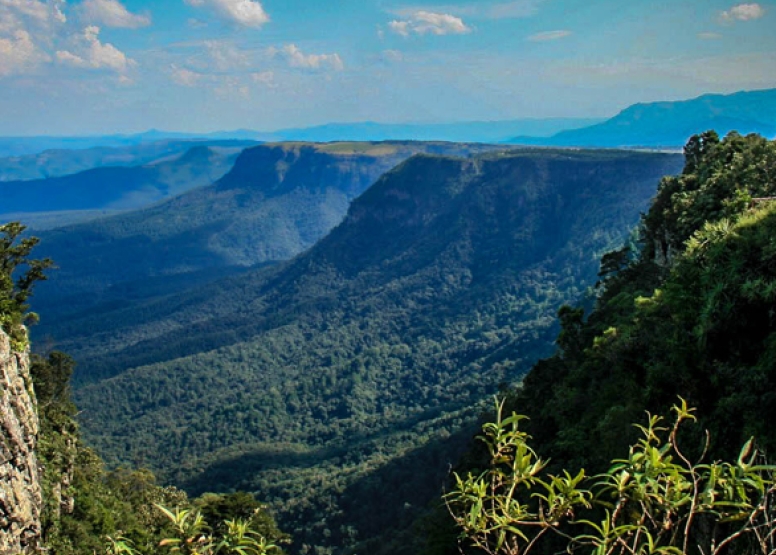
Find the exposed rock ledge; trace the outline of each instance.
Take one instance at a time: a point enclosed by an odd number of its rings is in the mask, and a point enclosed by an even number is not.
[[[39,423],[30,373],[29,352],[12,352],[8,335],[0,329],[0,555],[17,555],[37,552],[40,534],[40,516],[42,508],[42,499],[38,464],[35,452],[39,427]]]

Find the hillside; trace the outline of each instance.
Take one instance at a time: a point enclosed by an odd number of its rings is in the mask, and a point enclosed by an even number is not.
[[[40,234],[42,255],[56,257],[59,270],[40,288],[35,302],[45,321],[63,323],[64,317],[101,303],[110,307],[181,288],[250,267],[289,259],[313,244],[344,218],[349,202],[390,169],[417,152],[463,154],[494,149],[488,146],[439,143],[337,143],[325,145],[289,143],[254,147],[243,152],[225,177],[215,183],[195,189],[149,208]],[[180,175],[166,170],[176,161],[135,169],[95,169],[97,177],[106,172],[125,172],[154,175],[155,179],[190,177],[191,181],[181,180],[181,184],[201,183],[212,166],[205,158],[203,170],[195,179],[185,164]],[[91,181],[82,184],[87,194],[99,197],[107,195]],[[126,196],[127,202],[143,194],[138,191]],[[150,194],[159,194],[152,186]]]
[[[82,411],[82,426],[90,441],[113,463],[124,460],[150,466],[189,490],[247,488],[276,507],[282,526],[308,546],[352,547],[378,529],[400,527],[433,498],[458,447],[443,440],[474,420],[478,402],[502,382],[515,380],[551,346],[553,314],[562,303],[578,298],[596,278],[598,254],[623,238],[653,194],[658,178],[680,167],[678,156],[634,153],[519,151],[464,159],[416,156],[386,175],[353,203],[344,222],[313,248],[287,264],[230,278],[181,295],[73,319],[60,327],[47,327],[59,346],[79,359],[77,401]],[[430,460],[433,475],[413,476],[412,465],[430,457],[417,447],[426,442],[436,445]],[[403,486],[379,498],[367,495],[380,475]]]
[[[521,136],[508,141],[513,144],[553,146],[681,148],[692,135],[714,128],[721,136],[735,130],[741,134],[757,133],[767,137],[776,137],[776,89],[771,89],[723,95],[710,94],[684,101],[637,104],[629,107],[607,121],[581,129],[562,131],[548,138],[541,138]]]
[[[29,155],[0,158],[0,182],[44,179],[73,174],[100,167],[111,166],[139,166],[182,154],[194,147],[243,148],[257,144],[253,141],[227,140],[216,141],[192,140],[163,140],[122,147],[110,147],[102,146],[80,149],[67,149],[49,150]]]

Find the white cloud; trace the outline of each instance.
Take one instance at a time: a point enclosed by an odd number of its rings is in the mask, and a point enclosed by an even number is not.
[[[17,30],[42,31],[49,33],[53,27],[65,23],[67,19],[62,9],[65,4],[64,0],[0,0],[0,33],[7,34],[14,34]]]
[[[552,41],[562,39],[570,36],[573,32],[566,30],[555,30],[535,34],[528,37],[527,40],[534,42],[539,42]]]
[[[31,36],[25,30],[18,30],[12,38],[0,38],[0,77],[8,76],[13,74],[26,73],[42,62],[48,61],[49,57],[35,46]]]
[[[431,34],[438,36],[452,34],[465,34],[471,32],[471,28],[465,24],[461,18],[450,14],[436,13],[423,10],[419,10],[410,14],[406,20],[393,20],[388,23],[388,28],[395,33],[405,37],[413,33],[420,35]]]
[[[66,19],[61,7],[65,4],[64,0],[0,0],[0,17],[14,12],[18,15],[43,23],[53,21],[64,23]]]
[[[304,54],[294,43],[283,46],[282,50],[270,49],[270,55],[282,54],[287,60],[290,66],[299,68],[312,69],[323,69],[328,68],[341,72],[344,68],[344,63],[339,54]]]
[[[184,68],[172,64],[170,67],[170,75],[173,81],[181,86],[192,87],[197,86],[205,77],[203,74]]]
[[[259,1],[253,0],[183,0],[189,5],[197,7],[208,6],[224,20],[244,26],[248,27],[259,28],[270,21],[269,15],[268,15]]]
[[[702,33],[698,33],[697,37],[703,40],[717,40],[722,38],[723,36],[721,34],[713,32],[700,32]]]
[[[134,29],[150,25],[151,21],[150,17],[146,15],[136,14],[129,12],[123,4],[118,0],[85,0],[80,4],[79,9],[83,16],[91,23],[97,23],[110,27]]]
[[[744,3],[733,6],[729,10],[721,12],[720,19],[723,22],[749,21],[761,18],[765,15],[765,10],[759,3]]]
[[[80,37],[76,37],[79,44],[78,53],[62,50],[56,52],[57,59],[64,64],[82,68],[95,69],[109,69],[121,73],[125,72],[132,67],[136,65],[135,61],[129,58],[112,44],[100,42],[99,38],[100,28],[96,26],[87,26]]]
[[[395,20],[389,22],[388,26],[391,31],[402,36],[409,36],[410,32],[410,21],[401,21]]]

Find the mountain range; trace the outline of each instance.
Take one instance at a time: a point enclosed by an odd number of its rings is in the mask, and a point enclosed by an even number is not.
[[[79,150],[97,148],[120,148],[152,142],[176,140],[205,140],[209,141],[230,140],[242,140],[266,142],[295,141],[325,142],[342,141],[368,141],[407,140],[498,143],[516,135],[549,136],[562,130],[583,127],[599,122],[601,118],[526,118],[513,120],[447,123],[413,123],[403,124],[368,122],[344,123],[333,123],[310,127],[268,131],[259,131],[247,129],[199,133],[187,133],[154,129],[136,134],[83,137],[0,137],[0,157],[17,157],[33,155],[52,150]]]
[[[579,129],[562,131],[550,137],[531,137],[523,136],[512,138],[509,142],[515,144],[563,147],[612,147],[681,148],[692,135],[712,129],[722,136],[732,131],[736,131],[743,135],[755,133],[771,138],[776,137],[776,89],[734,93],[729,95],[710,94],[684,101],[637,104],[629,107],[610,119],[592,126]]]

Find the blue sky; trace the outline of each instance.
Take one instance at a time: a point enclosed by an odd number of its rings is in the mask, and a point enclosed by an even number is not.
[[[241,128],[268,130],[333,122],[442,122],[540,117],[606,117],[635,102],[687,98],[705,93],[776,87],[776,0],[743,3],[727,0],[441,0],[437,2],[391,0],[0,0],[0,134],[92,134],[141,131],[150,128],[186,131],[207,131]]]

